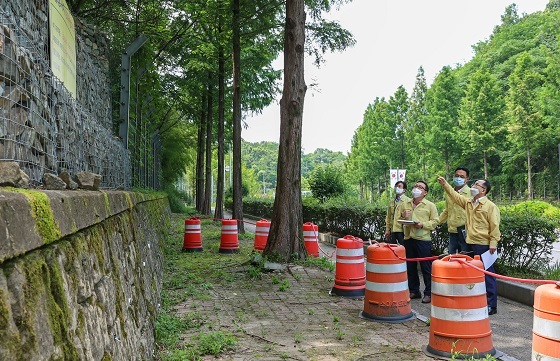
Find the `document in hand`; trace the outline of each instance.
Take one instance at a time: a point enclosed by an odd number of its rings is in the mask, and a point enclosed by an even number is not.
[[[486,251],[481,255],[481,259],[484,265],[484,269],[486,270],[487,269],[494,264],[498,257],[498,252],[496,251],[492,254],[491,255],[490,251]]]

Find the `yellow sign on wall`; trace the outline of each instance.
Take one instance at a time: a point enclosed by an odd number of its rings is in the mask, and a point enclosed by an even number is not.
[[[49,17],[50,39],[50,57],[51,67],[55,76],[62,81],[69,92],[76,98],[76,37],[74,20],[69,10],[65,0],[49,0]]]

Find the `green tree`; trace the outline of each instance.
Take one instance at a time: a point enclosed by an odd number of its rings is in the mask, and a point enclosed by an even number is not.
[[[427,156],[428,152],[429,144],[425,141],[424,136],[426,130],[425,123],[425,118],[427,113],[425,101],[426,93],[428,89],[423,67],[420,66],[417,73],[414,87],[410,99],[410,108],[408,118],[409,125],[407,128],[411,141],[410,143],[412,150],[417,150],[416,154],[418,162],[421,162],[423,175],[422,179],[427,179],[427,172],[426,167],[429,160]]]
[[[502,97],[502,92],[498,85],[496,79],[485,67],[476,71],[469,79],[465,94],[462,100],[459,112],[460,116],[460,123],[464,136],[463,151],[467,153],[475,153],[475,157],[479,156],[478,152],[483,151],[483,160],[484,178],[488,180],[488,153],[497,151],[497,143],[500,143],[504,136],[503,115],[505,104]]]
[[[394,136],[394,140],[398,146],[399,150],[397,159],[400,159],[400,169],[406,169],[405,156],[405,138],[409,125],[408,123],[409,101],[407,92],[404,86],[400,85],[394,95],[389,98],[388,104],[391,117],[391,121],[394,125],[395,131]]]
[[[461,89],[455,74],[449,66],[444,66],[436,78],[432,86],[428,91],[426,95],[426,109],[428,114],[426,117],[427,137],[431,147],[433,154],[444,161],[446,177],[449,177],[451,160],[457,160],[460,153],[460,145],[456,137],[456,133],[459,117],[458,113],[461,99]]]
[[[344,172],[341,167],[330,165],[325,165],[316,168],[312,171],[308,179],[311,192],[314,197],[321,201],[324,201],[330,198],[342,195],[345,191]]]
[[[537,92],[542,82],[542,76],[534,69],[532,57],[528,53],[524,53],[518,57],[514,71],[510,77],[510,85],[506,100],[508,113],[510,118],[509,129],[510,135],[514,143],[518,145],[520,149],[524,149],[526,153],[527,185],[527,192],[529,200],[533,198],[533,194],[531,168],[531,150],[538,141],[538,138],[543,135],[541,131],[542,127],[542,116],[537,105]]]

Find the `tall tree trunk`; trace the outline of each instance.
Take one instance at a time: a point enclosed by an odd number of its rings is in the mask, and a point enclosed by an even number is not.
[[[422,161],[423,175],[423,179],[426,180],[427,180],[426,162],[426,153],[425,149],[422,149]]]
[[[238,233],[244,233],[243,213],[242,192],[242,181],[241,150],[241,133],[242,129],[241,120],[241,93],[240,74],[241,70],[240,59],[241,55],[240,32],[240,0],[233,0],[233,17],[232,21],[233,39],[233,208],[232,212],[233,218],[238,220]]]
[[[204,165],[205,143],[205,138],[204,136],[206,117],[205,109],[206,105],[206,97],[205,93],[202,97],[202,101],[199,122],[197,145],[197,153],[196,176],[196,188],[195,192],[196,204],[196,208],[198,212],[203,213],[204,198]]]
[[[364,187],[363,182],[361,179],[359,182],[359,186],[360,198],[363,199],[364,199]]]
[[[449,147],[446,146],[445,153],[445,161],[446,175],[446,179],[448,179],[450,174],[449,154]]]
[[[284,75],[283,92],[280,104],[280,136],[277,175],[277,184],[269,237],[262,255],[273,255],[286,262],[295,257],[302,259],[306,257],[306,253],[302,235],[301,161],[302,120],[303,116],[305,95],[307,87],[305,83],[304,72],[305,15],[304,6],[304,0],[286,0],[286,16],[284,46]]]
[[[488,169],[487,164],[488,166],[487,157],[487,151],[484,151],[484,179],[488,179]]]
[[[401,140],[401,169],[405,169],[405,159],[404,142],[404,133]]]
[[[216,194],[216,201],[214,218],[219,219],[223,219],[223,207],[224,185],[225,168],[224,167],[224,118],[225,106],[224,101],[225,63],[223,47],[220,44],[218,48],[218,69],[219,67],[218,76],[218,170]],[[220,15],[219,19],[218,30],[220,39],[222,35],[222,18]]]
[[[527,163],[528,181],[527,185],[528,189],[528,198],[529,200],[533,199],[533,188],[532,183],[531,164],[531,159],[530,148],[528,145],[526,149],[527,157]]]
[[[207,109],[206,132],[206,156],[205,179],[205,200],[202,214],[211,215],[212,195],[213,190],[212,187],[212,124],[213,110],[212,112],[213,105],[212,76],[209,72],[208,77],[207,100]]]

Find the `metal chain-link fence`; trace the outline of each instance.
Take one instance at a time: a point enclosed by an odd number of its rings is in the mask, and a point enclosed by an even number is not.
[[[129,189],[131,185],[131,165],[130,155],[119,139],[81,106],[71,95],[57,78],[53,76],[44,46],[38,47],[18,25],[17,17],[0,7],[0,161],[16,161],[29,177],[31,185],[41,185],[44,172],[57,174],[64,170],[73,175],[81,171],[87,171],[100,174],[102,178],[101,187],[106,188],[116,188]]]

